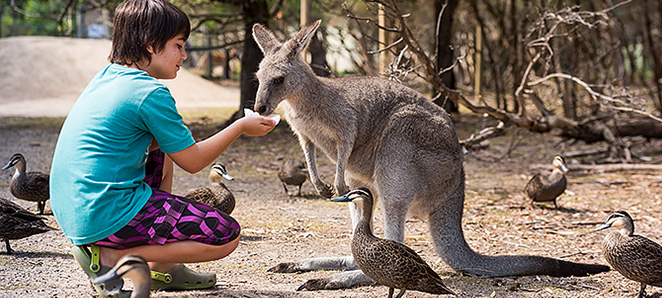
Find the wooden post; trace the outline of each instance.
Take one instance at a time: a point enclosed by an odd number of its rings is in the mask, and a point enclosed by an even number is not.
[[[310,23],[310,4],[309,0],[301,0],[300,15],[300,27],[302,27],[302,28],[306,26]]]
[[[379,51],[380,49],[379,58],[379,74],[381,77],[385,73],[389,66],[388,53],[387,51],[381,51],[388,46],[388,31],[381,29],[378,30],[379,34]],[[380,27],[386,27],[386,18],[383,6],[382,4],[379,4],[378,19],[378,23]]]
[[[208,50],[206,54],[207,55],[206,68],[205,76],[209,79],[213,79],[213,55],[212,50]],[[208,47],[212,47],[212,41],[211,36],[205,29],[207,28],[203,27],[203,32],[207,38],[206,43]]]
[[[300,13],[300,28],[304,28],[306,26],[310,23],[310,1],[308,0],[301,0]],[[303,53],[303,55],[304,59],[308,60],[308,50],[306,49]]]
[[[480,25],[477,25],[476,28],[475,44],[474,75],[474,98],[479,100],[479,101],[483,102],[481,95],[481,83],[482,61],[482,29]]]

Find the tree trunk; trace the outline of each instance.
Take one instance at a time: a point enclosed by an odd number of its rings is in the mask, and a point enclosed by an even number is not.
[[[326,61],[326,49],[322,41],[316,36],[322,32],[315,34],[312,38],[308,47],[308,51],[311,56],[311,62],[310,64],[314,72],[318,76],[327,77],[330,75],[330,71],[328,65]]]
[[[240,95],[240,105],[239,109],[229,121],[231,122],[243,116],[243,109],[246,108],[253,110],[257,89],[259,84],[254,75],[259,68],[259,64],[263,57],[262,53],[252,36],[252,28],[255,23],[260,23],[268,26],[269,14],[268,6],[266,0],[252,0],[243,2],[243,8],[242,13],[245,20],[245,38],[241,65],[240,86],[241,90]]]
[[[645,19],[646,32],[645,36],[651,58],[653,62],[652,64],[654,79],[654,84],[657,90],[657,93],[651,97],[657,97],[657,102],[654,103],[658,110],[662,111],[662,83],[660,82],[662,79],[662,58],[659,49],[659,45],[655,40],[655,36],[660,34],[655,32],[660,28],[654,28],[651,14],[654,14],[654,2],[649,0],[645,4],[644,21]],[[658,4],[658,11],[662,14],[662,4]]]
[[[323,29],[319,28],[314,35],[311,40],[307,50],[311,56],[311,60],[310,65],[314,73],[318,76],[328,77],[330,74],[329,68],[326,62],[326,49],[322,41],[318,38],[318,34],[322,33]],[[311,18],[311,6],[310,2],[306,0],[301,2],[301,20],[300,25],[302,28],[312,23]]]
[[[4,37],[3,36],[3,30],[2,30],[4,22],[3,23],[3,19],[5,11],[5,6],[4,1],[0,1],[0,38]]]
[[[437,56],[436,63],[436,68],[438,72],[453,65],[454,57],[452,46],[452,31],[453,15],[458,3],[458,0],[436,0],[435,2],[435,10],[438,17],[443,7],[444,9],[443,14],[438,20],[442,23],[437,24],[438,31],[436,32],[437,44],[436,52]],[[441,106],[449,113],[458,113],[459,111],[457,104],[450,100],[445,96],[440,96],[434,103]],[[451,89],[455,89],[455,84],[456,82],[453,70],[452,69],[440,74],[440,77],[445,86]],[[446,2],[446,7],[444,8],[444,1]]]

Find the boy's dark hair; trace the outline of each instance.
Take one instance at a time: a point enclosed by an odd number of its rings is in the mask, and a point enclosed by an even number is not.
[[[190,32],[190,23],[186,14],[179,8],[166,0],[126,0],[119,5],[115,11],[112,45],[109,57],[110,63],[130,64],[145,60],[151,64],[151,55],[146,48],[150,46],[157,53],[163,50],[167,41],[182,33],[188,39]]]

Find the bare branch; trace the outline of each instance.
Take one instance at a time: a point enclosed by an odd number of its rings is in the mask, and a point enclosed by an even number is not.
[[[366,52],[371,55],[376,54],[387,51],[394,47],[402,42],[403,42],[403,38],[401,38],[383,48],[376,51],[373,50]]]
[[[623,131],[614,126],[616,122],[611,120],[621,112],[632,113],[645,116],[654,122],[661,122],[662,118],[644,110],[642,105],[636,106],[644,101],[632,95],[627,89],[622,89],[620,95],[613,91],[613,87],[609,84],[596,85],[587,83],[577,75],[563,73],[563,69],[556,67],[556,73],[548,74],[550,66],[560,62],[551,59],[556,55],[558,44],[551,42],[555,39],[563,38],[586,39],[581,30],[602,28],[609,24],[610,19],[607,13],[632,1],[628,0],[596,12],[579,10],[579,6],[568,7],[555,11],[541,11],[538,19],[532,22],[526,36],[509,40],[520,44],[510,44],[511,48],[524,46],[528,51],[510,50],[509,55],[525,55],[528,61],[510,70],[522,72],[513,76],[519,80],[513,93],[517,106],[516,111],[508,112],[505,102],[502,109],[493,107],[485,101],[480,105],[474,104],[457,91],[449,89],[440,78],[440,74],[453,68],[459,59],[451,67],[441,70],[437,69],[431,56],[421,47],[419,39],[410,26],[394,0],[363,0],[371,4],[379,3],[390,19],[393,29],[398,35],[399,39],[382,51],[369,51],[370,55],[387,50],[393,52],[396,46],[405,45],[397,54],[386,73],[395,79],[400,80],[410,74],[415,74],[427,82],[438,92],[436,98],[445,98],[465,107],[477,114],[486,114],[502,123],[502,128],[512,125],[538,132],[547,132],[552,131],[564,137],[584,140],[588,142],[606,141],[627,160],[632,159],[626,142],[621,141]],[[538,93],[544,81],[557,79],[569,80],[587,92],[591,105],[601,111],[593,118],[594,111],[589,115],[573,120],[574,115],[564,116],[554,114],[559,110],[555,107],[547,107],[547,101],[543,101]],[[477,144],[486,139],[498,135],[498,130],[487,130],[479,132],[462,142],[468,144]],[[589,51],[608,62],[608,53],[614,52],[615,47],[613,42],[606,47]],[[505,12],[506,7],[492,7],[487,3],[483,3],[495,18],[495,23],[503,20],[498,16]],[[439,35],[439,27],[446,2],[437,18],[435,36]],[[487,48],[494,62],[498,60],[498,56],[493,53],[494,48]],[[526,108],[533,105],[540,113],[528,113]],[[371,18],[364,18],[369,25],[380,28]],[[501,30],[517,30],[522,28],[507,28],[503,22]],[[502,75],[503,70],[494,70],[493,75]],[[471,1],[475,10],[480,10],[475,1]],[[650,123],[644,123],[652,127],[659,127]],[[377,13],[375,4],[372,12]],[[411,56],[406,56],[405,51],[409,52]],[[414,60],[418,65],[412,65]]]
[[[608,105],[608,108],[621,111],[634,113],[646,116],[659,122],[662,122],[662,118],[655,116],[650,113],[629,107],[626,106],[630,104],[628,102],[624,102],[613,97],[602,94],[592,89],[587,83],[576,77],[567,74],[559,73],[553,73],[534,81],[528,83],[528,86],[534,86],[539,84],[552,78],[560,78],[567,79],[571,80],[579,85],[584,88],[595,102],[602,105]],[[624,106],[617,106],[613,104],[619,104]]]
[[[503,122],[499,122],[496,126],[490,127],[485,128],[476,133],[472,134],[467,138],[463,140],[460,140],[460,144],[466,148],[469,149],[485,140],[492,138],[496,136],[502,136],[505,132],[505,126]]]

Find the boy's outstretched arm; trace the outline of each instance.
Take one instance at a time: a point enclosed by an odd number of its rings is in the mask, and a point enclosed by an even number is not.
[[[210,137],[202,141],[197,142],[187,148],[169,155],[178,166],[190,173],[195,173],[203,169],[213,162],[223,152],[242,134],[250,136],[262,136],[272,131],[276,124],[274,120],[259,116],[252,116],[248,117],[244,117],[236,121],[229,126]]]

